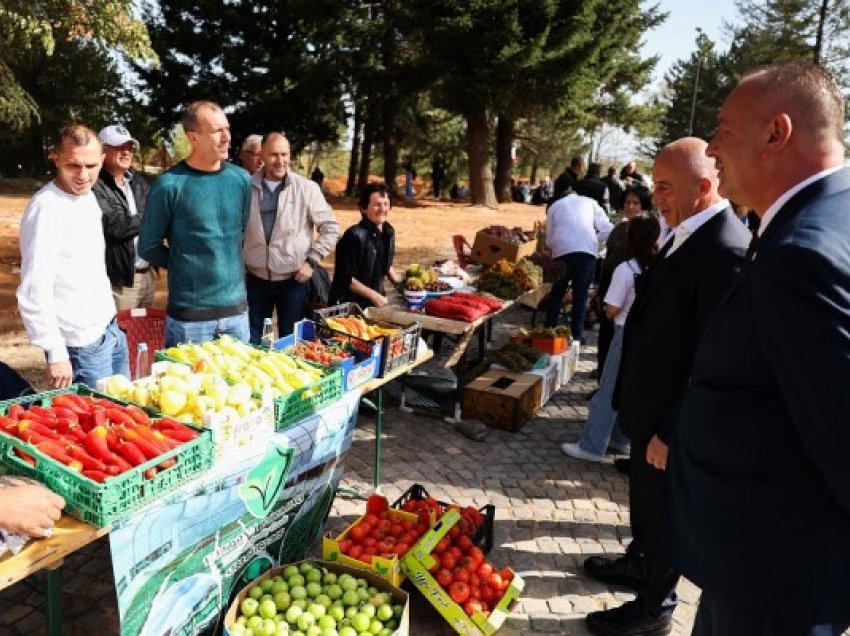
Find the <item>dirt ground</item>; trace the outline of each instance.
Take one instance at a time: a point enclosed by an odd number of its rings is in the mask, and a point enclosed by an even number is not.
[[[477,230],[495,224],[531,229],[534,222],[546,218],[542,207],[513,203],[504,205],[497,210],[444,201],[418,199],[412,204],[399,204],[390,211],[390,221],[396,230],[397,251],[395,262],[400,268],[415,262],[426,263],[441,259],[456,259],[451,236],[462,233],[471,243]],[[15,292],[19,282],[20,256],[18,238],[20,218],[30,196],[24,195],[0,195],[0,359],[19,371],[38,389],[44,389],[44,360],[42,352],[29,344],[18,313]],[[343,229],[353,225],[361,218],[355,204],[348,200],[329,198]],[[158,286],[157,306],[165,307],[167,290],[163,275]],[[333,254],[323,264],[332,270]]]

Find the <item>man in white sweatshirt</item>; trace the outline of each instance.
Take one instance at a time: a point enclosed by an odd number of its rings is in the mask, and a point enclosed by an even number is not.
[[[31,200],[22,218],[20,231],[21,267],[21,283],[17,291],[18,305],[28,336],[33,344],[44,349],[47,362],[47,379],[51,389],[63,388],[76,381],[94,387],[98,379],[118,373],[129,375],[127,343],[115,320],[115,309],[104,261],[105,248],[100,207],[91,191],[103,162],[103,150],[97,135],[85,126],[74,124],[62,129],[51,157],[56,167],[56,178],[40,189]]]

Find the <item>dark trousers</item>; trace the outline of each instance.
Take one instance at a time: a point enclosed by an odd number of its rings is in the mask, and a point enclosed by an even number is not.
[[[573,252],[561,256],[556,259],[564,263],[566,267],[566,273],[564,277],[554,283],[551,291],[546,313],[546,327],[552,327],[557,326],[563,299],[568,287],[572,284],[572,306],[570,320],[571,334],[573,339],[580,340],[584,329],[588,291],[595,271],[596,259],[593,255],[581,252]]]
[[[246,286],[249,309],[250,343],[259,344],[262,334],[264,319],[272,317],[273,310],[277,310],[278,324],[278,337],[283,337],[292,333],[294,323],[304,317],[307,288],[307,283],[299,283],[292,279],[280,281],[268,281],[246,273]]]
[[[25,379],[13,369],[4,363],[0,361],[0,400],[5,400],[15,398],[34,393],[33,389]]]
[[[631,451],[630,496],[630,514],[633,539],[629,552],[633,553],[638,549],[643,556],[647,583],[639,592],[637,600],[644,610],[654,615],[671,614],[677,603],[675,589],[680,575],[673,570],[668,554],[669,514],[667,503],[667,473],[657,469],[646,462],[646,443],[635,444],[633,439]]]
[[[605,363],[610,345],[614,335],[614,322],[607,317],[603,310],[599,315],[599,330],[597,342],[597,379],[601,379],[603,372]],[[599,306],[603,308],[603,304],[600,298]]]
[[[834,624],[806,625],[797,624],[784,618],[760,612],[753,612],[738,604],[731,603],[727,600],[717,598],[703,591],[691,636],[839,636],[848,628],[847,624],[838,625]],[[789,597],[788,602],[793,606],[794,599]]]

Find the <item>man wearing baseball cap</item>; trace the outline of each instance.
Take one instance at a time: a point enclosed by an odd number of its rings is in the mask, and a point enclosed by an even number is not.
[[[104,162],[93,191],[101,209],[106,251],[105,256],[107,273],[112,287],[112,294],[117,310],[152,306],[154,301],[155,285],[154,273],[149,264],[138,256],[137,247],[139,227],[148,193],[149,187],[145,179],[131,169],[133,155],[140,145],[122,125],[110,125],[100,130],[99,137],[104,149]]]

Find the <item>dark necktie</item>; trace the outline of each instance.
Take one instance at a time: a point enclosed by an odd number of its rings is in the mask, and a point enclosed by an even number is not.
[[[753,235],[750,243],[746,252],[745,259],[746,261],[750,261],[754,260],[755,253],[757,252],[759,246],[760,238],[758,231],[753,231]]]

